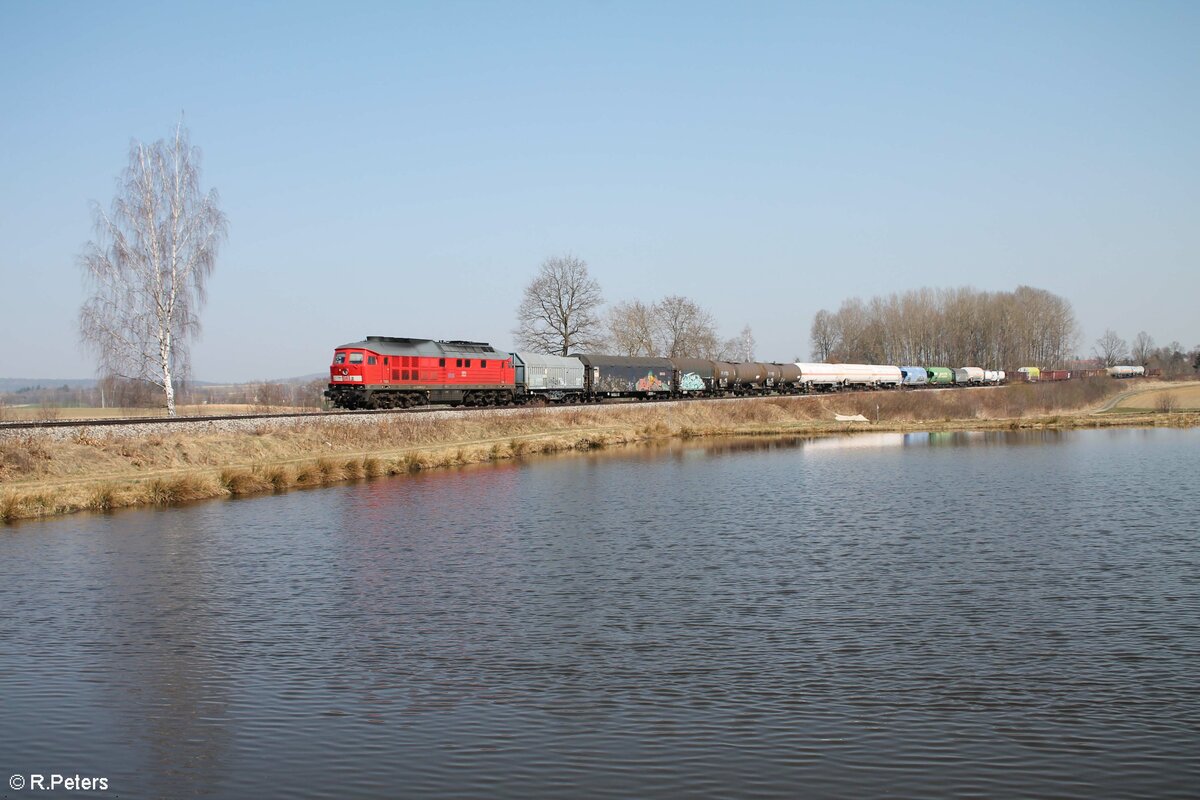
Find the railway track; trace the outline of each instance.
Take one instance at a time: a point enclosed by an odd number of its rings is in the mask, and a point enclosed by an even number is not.
[[[639,405],[672,402],[725,402],[742,400],[799,397],[845,396],[863,394],[875,394],[878,390],[858,390],[826,393],[800,394],[777,394],[744,396],[678,398],[670,397],[641,400],[631,399],[616,399],[597,402],[540,404],[536,403],[507,406],[489,406],[479,407],[434,405],[403,409],[381,409],[211,415],[199,416],[88,418],[0,422],[0,431],[156,425],[180,425],[237,421],[304,419],[328,419],[363,416],[378,416],[440,412],[511,411],[539,409],[594,407],[598,405]],[[949,391],[957,387],[931,387],[919,391]]]

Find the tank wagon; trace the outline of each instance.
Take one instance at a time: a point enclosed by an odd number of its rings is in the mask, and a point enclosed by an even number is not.
[[[955,381],[954,373],[950,368],[942,367],[926,367],[927,375],[927,381],[929,385],[942,386],[947,386],[954,385]]]
[[[928,375],[925,367],[911,366],[900,367],[902,375],[902,385],[908,387],[913,387],[928,385]]]
[[[816,362],[797,362],[793,365],[801,372],[800,385],[805,392],[819,391],[834,391],[843,385],[843,373],[838,369],[839,365]]]
[[[1146,373],[1144,366],[1117,365],[1108,368],[1107,372],[1110,377],[1117,378],[1121,378],[1144,377]]]
[[[961,367],[953,370],[954,381],[955,385],[965,386],[976,385],[982,385],[984,382],[984,370],[977,367]]]
[[[903,374],[900,367],[885,365],[859,364],[832,364],[816,362],[798,362],[793,365],[799,370],[800,376],[797,387],[804,391],[834,391],[842,389],[870,389],[897,388],[903,383]]]

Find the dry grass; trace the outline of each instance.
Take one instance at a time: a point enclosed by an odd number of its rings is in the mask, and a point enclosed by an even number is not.
[[[543,453],[595,450],[630,442],[734,434],[814,434],[850,430],[937,430],[1008,427],[1068,427],[1128,424],[1162,424],[1164,415],[1096,415],[1081,413],[1127,387],[1113,381],[1084,381],[1059,384],[1023,385],[994,389],[886,392],[691,403],[639,403],[563,409],[474,412],[442,419],[423,414],[401,414],[369,419],[304,419],[286,427],[250,433],[172,434],[108,439],[99,428],[59,441],[30,436],[0,439],[0,521],[85,510],[106,511],[136,505],[179,503],[208,497],[243,496],[516,458]],[[862,413],[872,424],[834,423],[834,414]],[[1170,424],[1196,424],[1196,415],[1173,414]]]
[[[25,421],[63,419],[97,419],[165,417],[164,409],[148,408],[114,408],[82,407],[74,408],[40,405],[36,406],[4,406],[2,418],[12,421]],[[311,412],[317,409],[274,406],[267,408],[251,404],[210,404],[206,405],[182,405],[177,407],[177,413],[181,416],[235,415],[243,414]]]

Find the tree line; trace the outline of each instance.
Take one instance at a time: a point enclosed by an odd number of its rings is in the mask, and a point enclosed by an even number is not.
[[[944,289],[924,288],[864,299],[854,297],[843,302],[838,311],[819,310],[811,325],[811,356],[815,361],[912,365],[968,365],[1001,369],[1029,366],[1056,367],[1071,358],[1078,340],[1078,324],[1068,300],[1045,290],[1021,286],[1010,292],[987,292],[968,287]]]
[[[672,294],[650,303],[639,300],[619,301],[606,309],[601,286],[590,274],[586,261],[571,255],[548,257],[524,290],[517,312],[517,327],[513,330],[518,347],[535,352],[565,356],[574,353],[600,352],[631,357],[702,358],[718,360],[753,361],[755,343],[752,330],[747,324],[737,336],[721,340],[716,319],[712,313],[690,298]]]
[[[1200,371],[1200,343],[1188,351],[1177,340],[1163,346],[1157,346],[1153,337],[1145,331],[1140,331],[1130,344],[1113,329],[1107,329],[1096,341],[1093,350],[1096,360],[1104,366],[1127,364],[1142,366],[1148,370],[1161,372],[1164,377],[1183,377],[1194,371]]]

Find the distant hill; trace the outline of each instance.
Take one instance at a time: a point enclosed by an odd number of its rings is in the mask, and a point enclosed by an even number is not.
[[[93,379],[80,379],[42,378],[38,379],[28,378],[0,378],[0,392],[15,392],[25,389],[41,388],[46,389],[53,389],[65,386],[71,389],[84,389],[96,387],[97,381]]]

